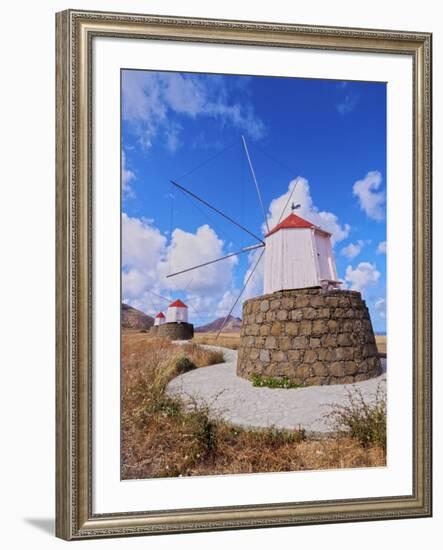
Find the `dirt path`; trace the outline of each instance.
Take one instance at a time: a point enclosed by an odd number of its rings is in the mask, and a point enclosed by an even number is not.
[[[350,389],[358,387],[366,399],[372,399],[379,385],[382,390],[386,390],[386,359],[382,359],[384,373],[377,378],[353,384],[324,386],[313,386],[304,388],[284,389],[274,389],[263,387],[254,387],[251,382],[236,376],[237,351],[215,346],[203,346],[224,352],[225,363],[197,369],[176,377],[168,384],[167,391],[170,395],[177,395],[186,401],[192,399],[208,405],[213,413],[234,424],[246,427],[271,427],[293,429],[301,427],[310,433],[325,435],[333,430],[324,417],[330,411],[331,404],[345,402]]]

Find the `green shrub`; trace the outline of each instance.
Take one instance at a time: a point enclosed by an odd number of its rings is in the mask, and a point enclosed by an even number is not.
[[[374,399],[366,401],[358,387],[348,391],[348,402],[343,405],[332,405],[332,411],[328,416],[336,430],[359,441],[362,446],[366,447],[371,444],[375,444],[386,450],[386,397],[379,383]]]
[[[259,374],[252,374],[252,382],[253,386],[261,387],[278,388],[282,388],[286,389],[303,387],[303,384],[297,384],[293,382],[288,378],[266,377]]]
[[[183,356],[177,356],[174,361],[174,365],[177,375],[182,374],[195,369],[197,368],[195,364],[186,356],[182,355]]]

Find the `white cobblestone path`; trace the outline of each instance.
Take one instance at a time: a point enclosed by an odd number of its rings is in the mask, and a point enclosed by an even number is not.
[[[331,404],[347,402],[348,391],[354,387],[358,387],[366,399],[370,399],[375,395],[378,386],[385,391],[386,369],[386,359],[382,359],[384,373],[377,378],[353,384],[322,386],[314,386],[303,388],[281,389],[254,387],[250,381],[236,376],[237,352],[230,349],[212,346],[203,346],[208,348],[223,351],[226,362],[220,364],[196,369],[175,378],[168,384],[167,391],[168,395],[177,395],[186,400],[193,399],[200,403],[206,403],[214,415],[239,426],[248,427],[270,427],[292,429],[303,428],[309,433],[327,435],[333,429],[324,417],[330,410]]]

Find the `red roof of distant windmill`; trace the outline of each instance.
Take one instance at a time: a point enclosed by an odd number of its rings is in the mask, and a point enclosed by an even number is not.
[[[317,226],[306,220],[298,216],[292,213],[288,216],[281,222],[270,231],[266,236],[267,237],[273,234],[281,229],[290,229],[307,228],[311,228],[319,230],[325,233],[330,234]]]
[[[156,316],[156,318],[165,318],[165,315],[161,312],[159,312]]]
[[[184,304],[181,300],[177,299],[168,306],[171,307],[176,307],[183,308],[187,308],[186,304]]]

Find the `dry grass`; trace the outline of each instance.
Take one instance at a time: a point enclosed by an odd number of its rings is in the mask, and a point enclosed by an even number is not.
[[[236,350],[239,348],[240,342],[240,334],[235,332],[229,333],[221,333],[217,340],[216,337],[217,333],[209,333],[195,333],[193,341],[198,344],[215,345],[225,347]]]
[[[167,382],[179,373],[190,368],[199,368],[219,362],[220,356],[192,344],[179,347],[163,339],[151,337],[147,334],[127,331],[123,333],[122,362],[123,369],[122,400],[122,477],[126,479],[158,477],[263,472],[378,466],[385,465],[385,452],[381,447],[374,445],[363,446],[354,438],[347,437],[318,440],[307,439],[302,431],[291,431],[271,429],[261,430],[244,430],[209,416],[207,407],[194,403],[186,408],[180,400],[168,397],[164,392]]]
[[[388,353],[387,352],[387,337],[384,335],[376,335],[375,337],[377,346],[379,353],[384,354]]]

